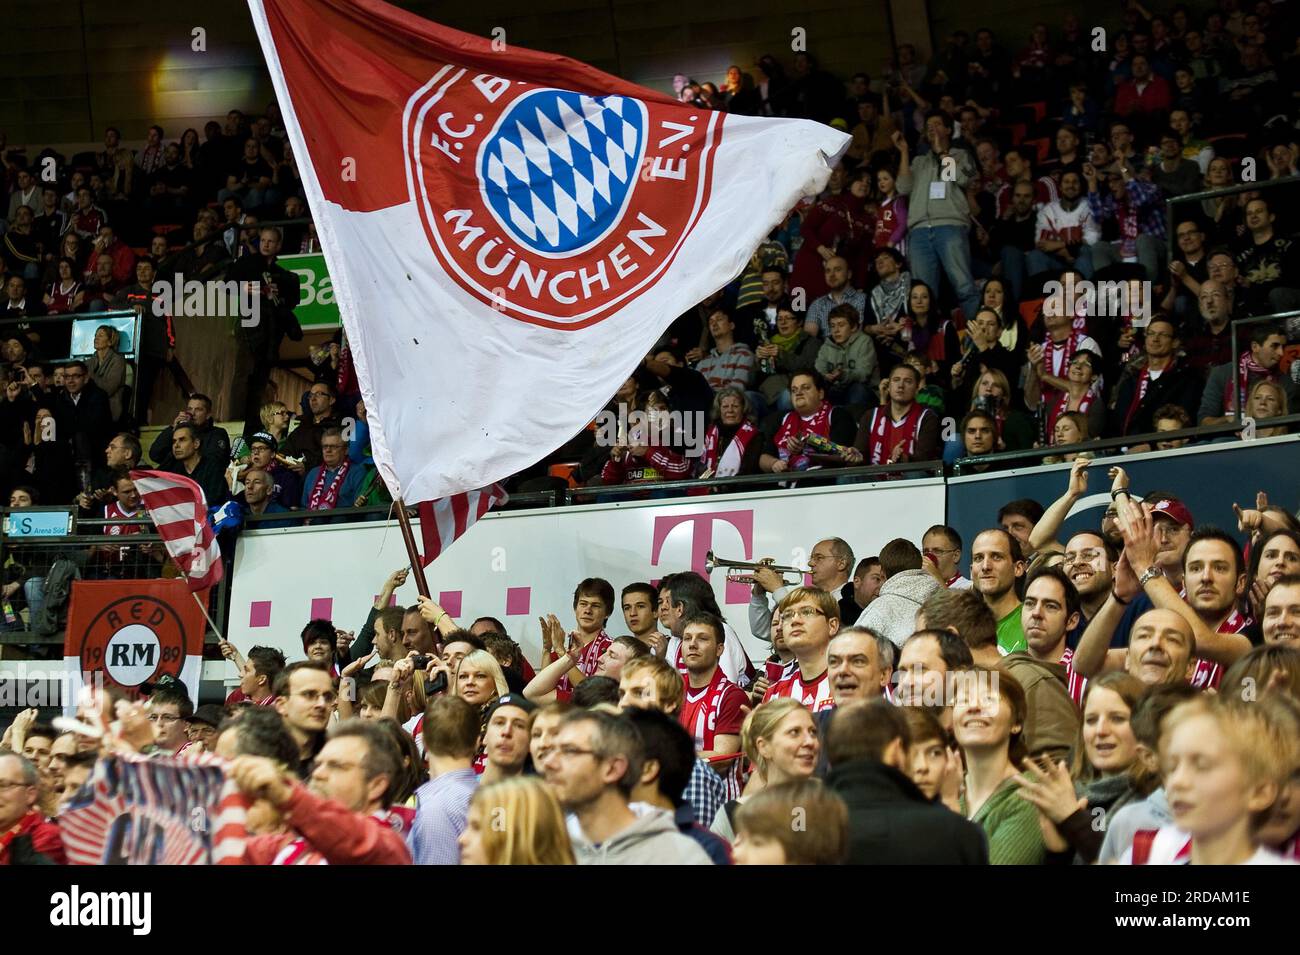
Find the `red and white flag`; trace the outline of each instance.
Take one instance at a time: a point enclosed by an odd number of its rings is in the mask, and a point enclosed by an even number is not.
[[[223,573],[220,551],[208,519],[207,508],[202,490],[195,481],[182,475],[152,470],[132,470],[130,475],[140,493],[141,499],[169,554],[181,570],[191,591],[197,592],[213,586],[221,580]]]
[[[407,501],[431,501],[489,486],[531,465],[579,432],[609,400],[673,319],[742,273],[754,248],[802,197],[819,193],[850,136],[810,121],[746,117],[689,106],[570,59],[448,29],[376,0],[248,0],[327,263],[369,415],[373,456],[390,491]]]
[[[491,487],[453,495],[434,502],[421,503],[418,508],[424,545],[423,562],[425,566],[431,563],[474,523],[491,509],[507,502],[508,496],[501,485],[496,484]]]

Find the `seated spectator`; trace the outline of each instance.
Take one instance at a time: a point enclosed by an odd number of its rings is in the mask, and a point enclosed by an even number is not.
[[[1238,408],[1244,408],[1250,389],[1260,379],[1279,383],[1291,403],[1296,397],[1296,384],[1288,377],[1280,374],[1279,367],[1286,344],[1286,335],[1268,323],[1253,325],[1250,332],[1250,351],[1241,356],[1238,368],[1234,369],[1228,364],[1219,365],[1212,370],[1206,383],[1198,414],[1202,427],[1230,422]]]
[[[319,511],[353,507],[365,477],[365,468],[348,460],[342,430],[338,428],[327,428],[322,432],[320,443],[322,462],[308,471],[303,486],[300,507],[306,510]]]
[[[245,516],[285,513],[290,510],[278,501],[273,496],[278,489],[270,473],[262,468],[250,467],[243,475],[242,489],[235,499],[243,507]],[[269,529],[296,526],[296,522],[288,520],[259,522],[249,525],[250,529]]]
[[[759,360],[760,372],[766,367],[772,372],[761,378],[759,390],[769,409],[789,414],[793,407],[790,394],[790,382],[793,375],[814,369],[821,344],[819,340],[805,332],[800,314],[794,311],[788,303],[782,303],[776,310],[776,332],[766,336],[766,343],[759,345],[756,354]]]
[[[337,391],[334,385],[327,381],[314,382],[307,393],[308,413],[300,422],[298,427],[283,441],[281,453],[287,458],[302,460],[305,469],[315,468],[321,462],[321,451],[320,446],[323,432],[329,428],[342,428],[342,422],[336,413]]]
[[[1174,129],[1168,128],[1161,132],[1159,142],[1159,152],[1148,156],[1147,170],[1153,183],[1167,196],[1174,197],[1200,191],[1203,174],[1200,167],[1195,161],[1184,157],[1182,138]]]
[[[115,281],[121,284],[127,284],[135,273],[135,255],[129,246],[116,235],[113,226],[105,223],[97,231],[87,263],[87,269],[93,272],[97,271],[97,263],[100,258],[105,257],[109,258],[113,264],[112,274]]]
[[[1035,807],[1020,796],[1014,777],[1027,754],[1023,738],[1027,707],[1024,691],[1012,676],[987,670],[978,667],[956,682],[952,717],[954,738],[965,756],[966,782],[961,802],[963,813],[985,831],[991,865],[1037,865],[1045,862],[1046,850]]]
[[[1092,435],[1089,429],[1089,419],[1081,412],[1066,412],[1057,417],[1050,443],[1052,447],[1063,446],[1070,446],[1089,443],[1100,435]],[[1090,459],[1096,455],[1092,451],[1066,453],[1060,456],[1054,455],[1042,458],[1044,464],[1053,463],[1072,462],[1078,458]]]
[[[704,452],[700,460],[701,477],[725,477],[757,473],[762,454],[763,438],[753,423],[751,410],[746,394],[739,388],[731,387],[720,390],[715,401],[711,424],[705,436]]]
[[[1154,432],[1169,432],[1183,430],[1193,427],[1192,418],[1184,408],[1178,405],[1168,404],[1157,409],[1153,415]],[[1186,446],[1191,439],[1186,438],[1160,440],[1155,443],[1158,450],[1170,450]]]
[[[113,326],[104,325],[97,327],[93,341],[95,353],[87,363],[92,381],[107,394],[114,423],[120,421],[124,412],[127,364],[124,358],[117,351],[120,335]]]
[[[749,346],[735,338],[735,324],[726,310],[716,309],[709,317],[708,326],[714,345],[710,353],[696,362],[696,370],[705,377],[714,392],[732,385],[748,389],[753,381],[755,373],[755,355]]]
[[[1101,171],[1091,164],[1084,165],[1084,174],[1088,187],[1088,200],[1092,218],[1102,230],[1102,238],[1091,246],[1091,260],[1094,273],[1117,262],[1141,263],[1148,281],[1156,283],[1160,276],[1160,264],[1165,254],[1164,241],[1166,233],[1164,207],[1160,200],[1158,187],[1135,177],[1135,168],[1131,159],[1125,159]],[[1108,193],[1103,196],[1098,189],[1099,175],[1105,175]],[[1113,240],[1105,238],[1114,228],[1119,236]]]
[[[812,455],[816,454],[821,462],[838,460],[849,463],[861,462],[860,455],[855,457],[850,443],[853,429],[852,414],[846,408],[833,406],[826,399],[825,382],[819,373],[814,370],[792,375],[791,388],[793,410],[785,416],[773,440],[768,445],[760,461],[761,470],[771,473],[805,470],[815,465]],[[838,455],[832,455],[810,448],[806,439],[810,436],[826,439],[844,448]]]
[[[1289,414],[1287,395],[1280,383],[1261,378],[1251,386],[1246,405],[1246,415],[1257,422],[1264,422],[1272,418],[1283,417]],[[1255,438],[1265,438],[1288,434],[1289,428],[1285,425],[1267,427],[1258,424],[1254,431]]]
[[[874,345],[871,338],[860,330],[860,315],[854,306],[848,303],[834,306],[828,314],[829,338],[821,347],[816,362],[816,368],[827,382],[827,393],[829,400],[836,404],[865,405],[878,390],[880,375]]]
[[[854,276],[847,259],[839,255],[834,255],[825,260],[823,269],[827,291],[808,305],[804,328],[809,335],[817,337],[824,341],[829,337],[829,318],[832,311],[839,306],[846,304],[852,306],[859,316],[865,313],[867,306],[866,294],[850,284]]]
[[[961,408],[969,404],[977,384],[983,375],[991,371],[999,372],[1006,381],[1018,380],[1022,365],[1016,355],[1000,342],[1001,326],[998,313],[982,306],[967,324],[967,334],[958,347],[961,355],[952,365],[950,371],[952,388],[950,398],[953,408]],[[955,345],[957,338],[955,331],[950,331],[949,336]]]
[[[996,210],[998,217],[1003,217],[1012,206],[1016,186],[1020,183],[1028,183],[1033,189],[1033,207],[1036,209],[1057,200],[1057,183],[1049,176],[1034,176],[1034,155],[1031,149],[1021,146],[1006,150],[1004,157],[1009,182],[998,192]]]
[[[1250,314],[1259,315],[1295,310],[1300,307],[1300,283],[1293,278],[1300,269],[1300,249],[1292,239],[1276,234],[1274,226],[1275,216],[1267,199],[1257,196],[1245,204],[1245,220],[1249,235],[1236,254],[1236,264],[1246,287],[1246,305]]]
[[[855,864],[988,864],[988,852],[981,829],[924,794],[908,776],[912,762],[911,753],[922,740],[913,739],[906,714],[915,710],[898,708],[884,701],[854,703],[833,712],[825,735],[831,770],[825,785],[844,799],[848,808],[849,862]],[[742,825],[751,808],[742,808]]]
[[[192,231],[192,245],[180,252],[170,265],[188,281],[193,280],[203,282],[218,278],[225,268],[229,258],[229,252],[220,237],[206,221],[200,220],[194,224]]]
[[[1072,318],[1075,308],[1066,303],[1049,299],[1048,303],[1054,307],[1045,307],[1042,323],[1046,332],[1043,343],[1030,345],[1027,352],[1029,363],[1025,383],[1025,399],[1027,407],[1036,408],[1040,401],[1047,407],[1053,407],[1069,389],[1069,366],[1079,351],[1090,351],[1098,355],[1102,354],[1102,349],[1095,340],[1076,327],[1077,322]],[[1100,392],[1100,378],[1094,382],[1094,388]]]
[[[863,419],[852,446],[859,456],[855,461],[864,461],[869,464],[893,464],[905,461],[921,461],[934,460],[940,458],[940,428],[939,415],[915,401],[920,385],[920,374],[910,365],[903,362],[894,368],[888,379],[888,402],[868,413]]]
[[[85,303],[85,293],[75,261],[67,256],[57,261],[57,278],[48,286],[43,302],[49,315],[66,314],[82,310]]]
[[[14,833],[0,845],[0,865],[27,864],[66,864],[66,857],[59,827],[37,808],[41,787],[40,773],[33,762],[22,754],[0,750],[0,780],[4,785],[5,799],[0,804],[0,824],[6,833]]]
[[[1133,56],[1130,61],[1131,79],[1118,85],[1115,99],[1114,112],[1121,117],[1149,118],[1169,110],[1171,97],[1169,85],[1164,78],[1152,72],[1150,61],[1147,56],[1139,54]]]
[[[271,499],[284,510],[292,510],[300,506],[302,482],[302,477],[297,470],[286,466],[280,462],[276,453],[278,445],[275,438],[265,432],[257,432],[251,439],[248,465],[232,469],[228,476],[232,494],[239,494],[247,477],[247,472],[252,469],[258,469],[265,472],[271,483]]]
[[[994,454],[997,450],[996,443],[997,427],[995,414],[978,408],[972,408],[962,419],[957,428],[959,443],[954,460],[960,460],[960,473],[986,473],[1001,469],[995,462],[981,462],[981,458]]]
[[[75,206],[70,212],[71,228],[78,236],[87,241],[97,240],[101,233],[101,227],[107,223],[107,216],[103,209],[95,204],[93,193],[89,187],[83,185],[75,188]]]
[[[987,242],[989,263],[998,263],[1014,297],[1019,299],[1026,294],[1027,256],[1034,252],[1037,239],[1037,217],[1033,185],[1028,181],[1018,181],[1009,187],[1010,200],[1005,209],[1001,210],[990,228]]]
[[[1174,313],[1178,318],[1185,320],[1195,312],[1202,285],[1209,278],[1205,228],[1198,218],[1194,217],[1178,223],[1175,228],[1175,236],[1178,252],[1172,257],[1169,265],[1170,279],[1168,290],[1159,304],[1160,310]]]
[[[818,781],[810,780],[766,787],[736,812],[735,862],[739,865],[838,865],[845,861],[848,849],[849,827],[848,811],[842,799]],[[797,831],[788,824],[794,812],[805,823]]]
[[[162,430],[155,439],[150,449],[150,458],[160,466],[168,465],[174,429],[179,426],[188,424],[192,426],[196,435],[205,442],[205,453],[221,464],[223,471],[230,454],[230,438],[225,429],[220,427],[212,416],[212,399],[206,395],[195,393],[188,397],[185,409],[177,413],[171,426]]]
[[[1067,267],[1076,267],[1085,278],[1091,279],[1094,271],[1091,250],[1101,236],[1100,226],[1093,218],[1090,204],[1084,200],[1081,173],[1075,169],[1067,169],[1061,176],[1059,198],[1039,208],[1036,220],[1035,249],[1025,255],[1025,270],[1029,277]]]

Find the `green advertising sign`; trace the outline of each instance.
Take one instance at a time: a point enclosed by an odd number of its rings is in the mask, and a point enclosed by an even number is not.
[[[328,273],[323,255],[318,253],[284,255],[278,258],[278,264],[300,276],[301,299],[294,313],[305,330],[339,328],[340,318],[331,279]]]

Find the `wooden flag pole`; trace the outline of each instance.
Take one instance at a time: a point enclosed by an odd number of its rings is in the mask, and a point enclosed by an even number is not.
[[[417,548],[411,524],[404,502],[400,498],[395,500],[394,504],[411,568],[419,595],[426,597],[430,596],[428,585],[424,572],[424,567],[421,555]]]

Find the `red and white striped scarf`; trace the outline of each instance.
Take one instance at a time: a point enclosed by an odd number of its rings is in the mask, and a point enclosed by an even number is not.
[[[338,507],[338,498],[340,490],[351,466],[351,462],[345,459],[335,472],[335,476],[326,488],[325,479],[328,469],[326,465],[321,464],[309,498],[308,510],[329,510]]]
[[[905,442],[905,452],[909,458],[914,455],[919,428],[927,409],[918,402],[913,402],[907,413],[898,422],[892,418],[890,405],[881,405],[874,410],[868,442],[869,461],[872,465],[889,463],[894,447],[901,442]]]
[[[785,445],[787,439],[813,434],[829,438],[830,419],[832,408],[830,402],[824,401],[813,414],[805,417],[793,411],[786,415],[775,437],[775,441],[780,458],[788,462],[790,470],[804,470],[809,466],[810,460],[804,452],[793,456]]]
[[[1198,689],[1217,689],[1221,681],[1224,671],[1220,664],[1197,657],[1195,670],[1190,680],[1190,685]],[[1254,621],[1250,617],[1242,614],[1235,608],[1218,628],[1216,632],[1226,634],[1242,633]]]
[[[718,448],[721,438],[720,427],[716,424],[710,427],[706,433],[702,464],[704,469],[713,472],[714,477],[725,477],[737,475],[750,440],[759,432],[754,426],[746,421],[739,426],[725,449]]]

